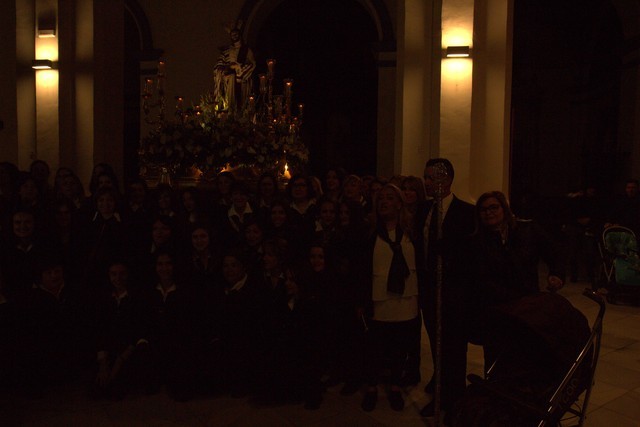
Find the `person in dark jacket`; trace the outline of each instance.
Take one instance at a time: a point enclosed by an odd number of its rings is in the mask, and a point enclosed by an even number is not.
[[[29,293],[17,301],[20,322],[19,353],[18,369],[21,380],[21,386],[25,387],[25,391],[34,395],[41,395],[51,386],[66,383],[76,378],[82,368],[88,361],[90,344],[87,317],[87,306],[76,290],[66,285],[62,260],[55,254],[49,254],[38,260],[36,268],[36,283]]]
[[[150,361],[146,373],[148,391],[156,391],[161,384],[167,384],[168,394],[178,401],[185,401],[193,396],[195,380],[197,376],[196,365],[193,361],[199,336],[197,303],[191,290],[182,283],[182,277],[176,272],[177,268],[174,254],[165,250],[159,250],[155,257],[156,286],[144,292],[143,304],[145,308],[142,337],[138,345],[144,345],[141,350]]]
[[[486,344],[488,331],[483,326],[493,308],[515,301],[525,296],[539,292],[538,264],[542,259],[550,270],[546,280],[547,289],[554,291],[563,286],[562,266],[558,249],[550,235],[539,225],[529,220],[519,222],[512,213],[504,194],[497,191],[482,194],[476,204],[476,216],[478,220],[478,229],[471,241],[469,257],[471,267],[468,271],[474,284],[472,293],[469,297],[469,312],[472,326],[471,339],[479,343],[485,344],[485,364],[488,368],[495,358],[497,350]]]
[[[121,399],[131,386],[138,371],[135,366],[139,359],[136,353],[137,345],[142,333],[141,324],[141,315],[142,311],[139,298],[129,290],[129,267],[122,261],[117,260],[110,263],[108,270],[109,289],[98,296],[95,303],[95,344],[97,367],[93,389],[94,395],[98,397],[102,396],[112,398],[117,400]]]
[[[451,190],[454,178],[454,167],[448,159],[434,158],[427,161],[424,173],[425,188],[427,196],[435,198],[439,191],[442,198],[442,212],[438,208],[434,198],[416,216],[417,232],[422,233],[422,238],[417,239],[416,250],[420,264],[418,268],[420,291],[420,300],[424,324],[427,331],[431,346],[432,359],[436,361],[436,336],[437,324],[436,311],[438,276],[437,262],[439,255],[442,260],[442,352],[441,364],[442,408],[447,416],[456,402],[464,393],[466,386],[466,365],[467,339],[464,324],[459,320],[465,316],[466,310],[464,302],[468,293],[469,283],[462,275],[465,261],[461,256],[475,227],[474,206],[454,196]],[[435,412],[435,402],[433,400],[421,410],[421,415],[427,417],[433,416]],[[434,376],[425,388],[426,393],[433,394],[435,390]],[[442,227],[442,234],[440,238],[437,234],[439,221]],[[437,367],[434,362],[434,372]]]

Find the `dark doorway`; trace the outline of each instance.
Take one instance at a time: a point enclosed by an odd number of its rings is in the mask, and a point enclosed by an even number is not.
[[[253,47],[258,65],[255,73],[265,72],[267,58],[276,58],[276,93],[282,93],[281,84],[283,78],[294,78],[293,103],[305,103],[305,119],[301,135],[310,150],[309,172],[320,173],[330,166],[342,166],[351,172],[359,174],[375,173],[376,163],[377,67],[372,48],[377,39],[376,29],[369,15],[358,2],[351,0],[284,0],[270,15],[261,29]]]
[[[515,2],[514,17],[511,165],[511,179],[512,199],[516,203],[521,194],[535,194],[545,197],[559,197],[590,185],[609,191],[623,173],[629,154],[619,141],[619,115],[623,36],[616,12],[609,0],[595,0],[586,2],[582,0],[520,0]]]

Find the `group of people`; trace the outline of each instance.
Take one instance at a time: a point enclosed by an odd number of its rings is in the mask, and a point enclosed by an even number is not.
[[[0,212],[3,220],[0,265],[0,326],[6,339],[0,353],[0,380],[31,393],[44,393],[50,385],[93,371],[90,389],[93,394],[118,399],[134,388],[154,394],[163,384],[176,400],[187,400],[200,393],[223,392],[277,402],[303,401],[309,410],[320,406],[324,387],[344,382],[341,393],[348,396],[364,389],[362,408],[369,412],[377,406],[378,383],[387,382],[389,404],[396,412],[404,409],[403,387],[420,383],[421,324],[428,332],[433,359],[439,361],[441,405],[449,414],[466,389],[466,355],[468,342],[484,345],[487,364],[501,351],[492,346],[486,320],[492,308],[538,292],[538,262],[544,259],[549,269],[547,288],[554,291],[563,286],[564,268],[555,239],[534,221],[516,219],[504,194],[497,191],[482,194],[474,207],[451,194],[455,169],[447,159],[438,158],[427,161],[423,177],[397,176],[389,180],[346,174],[341,168],[329,169],[321,178],[299,174],[292,177],[285,186],[268,172],[251,183],[236,179],[230,171],[218,174],[212,188],[174,188],[162,184],[151,190],[142,178],[128,182],[121,193],[118,178],[109,164],[96,164],[86,196],[81,181],[70,168],[59,167],[50,186],[48,164],[36,160],[27,173],[8,163],[0,163]],[[441,355],[435,355],[438,321],[441,327]],[[426,417],[434,415],[433,401],[420,411]],[[424,390],[433,395],[436,384],[432,378]]]

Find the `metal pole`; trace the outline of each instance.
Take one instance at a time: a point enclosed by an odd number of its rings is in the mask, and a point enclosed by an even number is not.
[[[435,384],[434,409],[435,427],[441,426],[441,407],[442,365],[442,295],[443,273],[442,244],[443,231],[442,226],[444,217],[443,213],[444,184],[448,177],[446,168],[441,163],[434,165],[434,176],[437,186],[435,197],[436,201],[435,208],[438,212],[437,219],[437,242],[431,247],[437,250],[436,257],[436,337]]]

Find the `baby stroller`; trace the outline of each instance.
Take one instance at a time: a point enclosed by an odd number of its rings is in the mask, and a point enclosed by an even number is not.
[[[496,332],[491,344],[501,346],[499,356],[483,378],[476,375],[468,375],[470,384],[465,395],[458,404],[454,416],[454,426],[490,426],[494,427],[583,425],[594,379],[594,375],[599,353],[605,304],[601,296],[590,290],[585,290],[583,294],[600,305],[600,310],[591,329],[586,318],[565,299],[557,294],[543,293],[530,296],[498,308],[490,321]]]
[[[603,231],[601,240],[599,245],[602,262],[601,284],[607,289],[607,301],[615,305],[621,301],[629,301],[637,305],[640,294],[640,260],[636,238],[634,232],[628,228],[620,226],[610,226]]]

